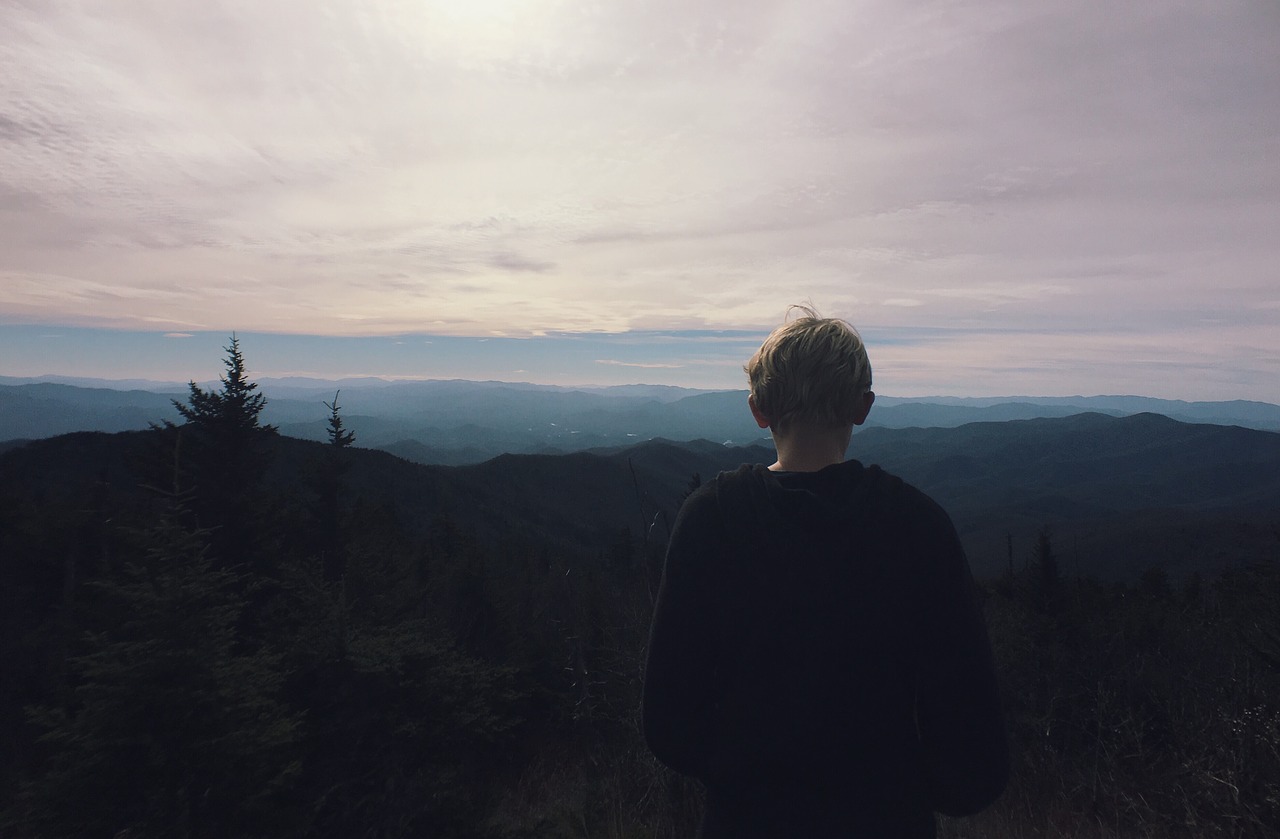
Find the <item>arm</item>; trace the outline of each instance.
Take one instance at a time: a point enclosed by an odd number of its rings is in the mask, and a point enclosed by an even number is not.
[[[689,497],[678,514],[669,543],[650,633],[642,703],[642,722],[645,739],[652,753],[667,766],[685,775],[704,778],[710,754],[711,719],[716,697],[714,672],[717,660],[712,622],[714,611],[708,570],[717,551],[723,550],[719,513],[714,492],[706,486]]]
[[[917,721],[925,762],[927,788],[933,809],[951,816],[973,815],[993,802],[1001,794],[1009,777],[1009,757],[993,657],[968,563],[949,517],[934,506],[942,521],[935,531],[941,537],[933,546],[939,561],[931,568],[927,598],[917,699]]]

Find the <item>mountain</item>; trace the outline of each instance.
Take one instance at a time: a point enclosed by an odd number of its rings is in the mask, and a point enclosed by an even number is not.
[[[1280,552],[1280,434],[1236,427],[1181,423],[1152,413],[1126,417],[1086,414],[1068,417],[971,424],[959,428],[867,429],[854,436],[850,454],[867,463],[878,463],[929,493],[951,513],[978,576],[993,577],[1009,566],[1023,567],[1042,528],[1049,527],[1065,571],[1129,581],[1153,565],[1179,576],[1198,571],[1207,575],[1247,561],[1276,561]],[[349,494],[391,504],[401,519],[425,527],[442,514],[490,540],[518,538],[588,554],[601,550],[622,530],[662,543],[695,473],[704,481],[743,462],[771,463],[772,449],[654,439],[632,445],[561,454],[505,454],[480,463],[449,466],[417,464],[383,451],[352,449]],[[0,452],[0,488],[42,503],[88,493],[101,482],[126,491],[138,483],[130,464],[139,458],[145,434],[80,433],[25,443]],[[325,450],[319,443],[278,437],[270,477],[281,492],[296,493],[299,478]]]
[[[878,396],[873,424],[882,424],[891,427],[904,427],[909,424],[924,426],[953,426],[975,421],[997,421],[1069,415],[1086,412],[1104,413],[1114,416],[1126,416],[1141,413],[1156,413],[1185,422],[1233,425],[1264,430],[1280,430],[1280,406],[1269,403],[1241,400],[1210,402],[1193,402],[1134,396],[1010,397],[925,397],[899,398]]]
[[[185,398],[185,391],[161,392],[82,387],[68,384],[43,382],[0,386],[0,440],[19,438],[40,438],[86,430],[112,432],[147,428],[149,424],[168,420],[175,421],[180,418],[172,403],[173,398]]]
[[[1182,423],[1154,413],[1117,418],[1099,414],[1082,414],[1064,418],[972,424],[952,429],[868,429],[855,436],[850,452],[863,460],[879,463],[930,493],[952,514],[978,571],[995,573],[1002,555],[1007,563],[1009,537],[1015,541],[1015,566],[1024,562],[1037,529],[1051,526],[1068,569],[1103,578],[1122,577],[1136,568],[1158,565],[1176,573],[1216,571],[1245,557],[1272,559],[1280,558],[1280,434],[1237,427]]]
[[[277,426],[284,435],[323,441],[327,433],[328,403],[337,394],[346,426],[355,432],[361,446],[384,449],[417,462],[443,464],[477,463],[504,453],[562,453],[633,444],[647,439],[707,440],[734,445],[769,444],[768,434],[757,427],[746,408],[746,391],[705,391],[646,385],[600,388],[571,388],[515,383],[450,380],[391,382],[377,379],[322,380],[293,378],[259,382],[268,402],[262,419]],[[1115,396],[1051,398],[1023,397],[968,399],[944,397],[904,399],[880,395],[862,436],[879,428],[955,428],[969,423],[1058,418],[1089,412],[1121,416],[1155,412],[1181,421],[1280,431],[1280,406],[1255,402],[1198,403]],[[46,437],[81,430],[114,431],[146,428],[150,423],[177,419],[170,399],[186,399],[186,389],[119,389],[12,380],[0,386],[0,441]]]

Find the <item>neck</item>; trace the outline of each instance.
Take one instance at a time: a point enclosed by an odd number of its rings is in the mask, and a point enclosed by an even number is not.
[[[775,471],[813,472],[844,461],[852,433],[852,424],[835,428],[812,429],[796,428],[781,434],[775,431],[773,435],[777,454],[777,461],[768,468]]]

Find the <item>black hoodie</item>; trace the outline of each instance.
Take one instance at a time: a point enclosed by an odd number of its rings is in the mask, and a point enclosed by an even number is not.
[[[881,469],[850,461],[812,473],[771,472],[762,466],[744,466],[698,489],[681,508],[671,537],[651,633],[644,690],[643,727],[651,751],[669,767],[704,781],[708,793],[704,837],[933,837],[935,811],[951,815],[973,814],[996,799],[1008,779],[1008,756],[991,653],[966,558],[946,512],[924,494]]]

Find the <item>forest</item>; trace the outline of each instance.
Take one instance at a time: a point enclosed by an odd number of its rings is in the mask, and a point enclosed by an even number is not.
[[[662,562],[665,510],[635,487],[636,525],[592,527],[590,501],[582,501],[582,531],[570,538],[533,526],[485,530],[447,504],[408,515],[392,496],[351,475],[391,456],[358,448],[334,395],[325,442],[291,440],[260,420],[264,402],[233,339],[220,389],[191,386],[179,419],[142,432],[66,435],[0,453],[0,648],[7,674],[0,686],[0,835],[16,837],[671,837],[693,836],[701,792],[649,757],[639,733],[638,712],[647,630]],[[1269,559],[1176,577],[1155,566],[1132,581],[1105,581],[1069,572],[1048,519],[1019,561],[978,582],[999,668],[1014,759],[1013,781],[1001,800],[978,818],[942,822],[943,837],[1260,837],[1280,835],[1280,529]],[[18,468],[37,456],[80,477],[32,486]],[[490,510],[502,510],[501,471],[517,463],[496,463]],[[690,472],[686,493],[702,479]]]

